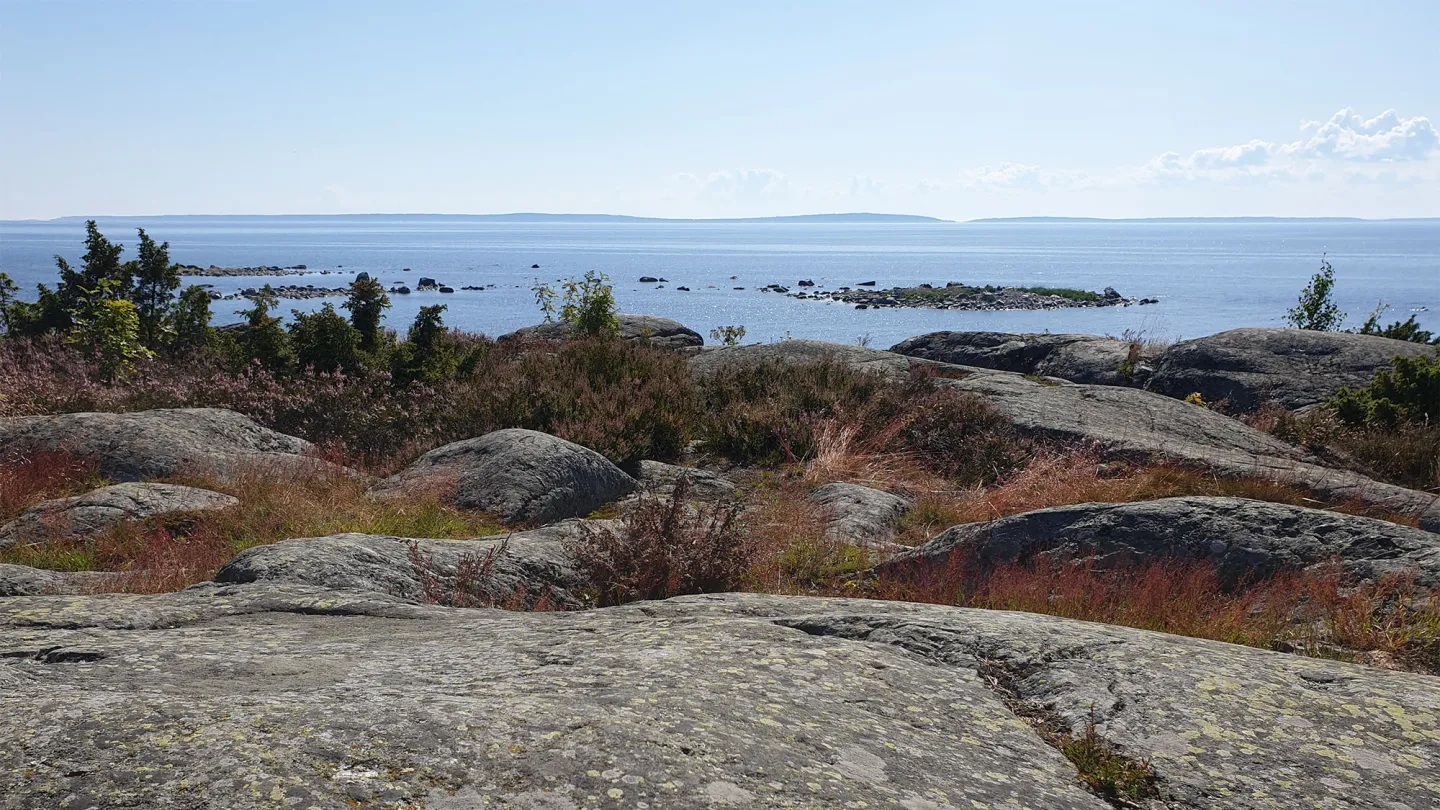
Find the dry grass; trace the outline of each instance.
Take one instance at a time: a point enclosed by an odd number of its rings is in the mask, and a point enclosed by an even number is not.
[[[246,548],[298,537],[322,536],[350,531],[406,537],[463,538],[494,534],[502,528],[488,517],[443,506],[432,499],[413,499],[398,503],[377,503],[366,496],[367,482],[359,476],[317,466],[281,466],[265,464],[246,467],[225,480],[202,477],[175,478],[170,481],[233,494],[242,506],[225,510],[118,524],[87,539],[61,540],[0,550],[0,561],[62,571],[110,571],[123,576],[97,581],[98,590],[143,593],[172,591],[211,578],[221,565]]]
[[[46,500],[85,492],[103,484],[98,472],[98,463],[96,459],[65,452],[41,451],[0,464],[0,522],[8,520],[31,505]]]

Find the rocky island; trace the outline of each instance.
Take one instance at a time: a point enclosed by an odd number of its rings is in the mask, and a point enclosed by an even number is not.
[[[797,285],[803,289],[792,292],[786,286],[774,285],[764,289],[786,294],[797,299],[837,301],[853,305],[858,309],[883,308],[918,308],[952,310],[1039,310],[1065,308],[1143,305],[1159,302],[1153,298],[1127,298],[1108,286],[1100,293],[1070,288],[971,286],[952,281],[942,287],[924,284],[913,287],[898,287],[886,289],[863,289],[869,284],[828,290],[818,289],[812,280],[803,280]]]

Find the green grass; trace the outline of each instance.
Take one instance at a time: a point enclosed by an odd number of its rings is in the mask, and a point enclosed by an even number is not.
[[[1091,291],[1069,288],[1062,288],[1040,287],[1022,287],[1014,289],[1039,295],[1052,295],[1078,302],[1088,302],[1098,300],[1100,295]]]

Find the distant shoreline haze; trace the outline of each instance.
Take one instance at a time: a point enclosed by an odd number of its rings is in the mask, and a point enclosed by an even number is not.
[[[1051,216],[991,217],[962,220],[951,220],[932,216],[861,212],[759,217],[707,218],[681,218],[649,217],[614,214],[565,214],[530,212],[497,214],[399,213],[335,214],[237,214],[75,215],[44,219],[0,220],[8,224],[81,223],[91,219],[113,222],[165,222],[218,220],[252,222],[270,222],[292,220],[361,221],[413,221],[436,220],[487,222],[559,224],[665,224],[989,224],[1146,223],[1169,224],[1202,223],[1399,222],[1440,222],[1440,217],[1399,217],[1395,218],[1243,216],[1197,217],[1147,217],[1115,218]]]

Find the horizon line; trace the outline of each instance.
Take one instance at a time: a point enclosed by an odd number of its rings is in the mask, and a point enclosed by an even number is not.
[[[124,214],[68,215],[46,218],[0,219],[4,224],[39,224],[94,220],[254,219],[351,218],[460,219],[526,221],[562,220],[602,222],[607,221],[690,224],[711,223],[757,224],[761,223],[814,222],[873,224],[893,223],[966,224],[978,223],[1157,222],[1252,221],[1319,221],[1384,222],[1440,220],[1440,216],[1383,217],[1254,215],[1119,217],[1029,215],[964,219],[948,219],[926,215],[867,212],[841,212],[764,216],[726,217],[659,217],[623,214],[526,212],[499,213],[407,213],[403,212],[240,214]]]

